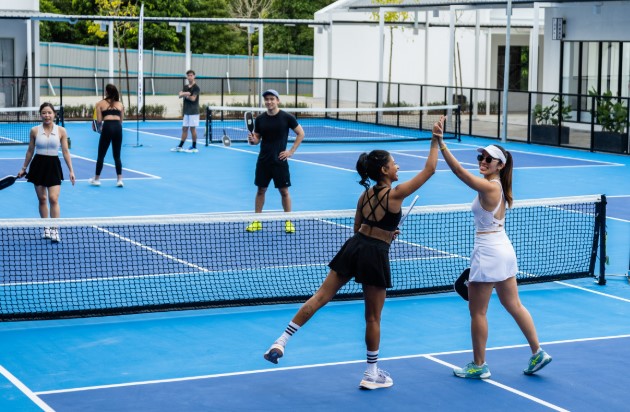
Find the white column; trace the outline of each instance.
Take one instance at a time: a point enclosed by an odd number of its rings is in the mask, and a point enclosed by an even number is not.
[[[33,107],[33,101],[32,97],[33,89],[32,63],[31,59],[32,59],[33,48],[32,41],[32,19],[27,19],[29,20],[25,20],[26,26],[26,32],[27,37],[26,41],[27,45],[26,49],[26,58],[27,70],[28,82],[27,107]],[[21,73],[18,74],[21,76]]]
[[[539,45],[539,11],[540,7],[538,3],[534,3],[533,28],[530,37],[530,57],[529,74],[530,72],[529,81],[529,91],[538,91],[538,67]]]
[[[456,9],[452,6],[450,6],[450,20],[449,29],[449,50],[448,54],[449,58],[448,72],[447,91],[447,104],[449,105],[453,104],[453,98],[452,94],[453,89],[454,65],[455,43],[455,15]]]
[[[190,23],[188,22],[189,23],[185,23],[185,31],[186,29],[185,37],[185,41],[186,53],[185,57],[186,61],[186,71],[192,69],[191,54],[191,44],[190,35],[191,37],[190,28]]]
[[[264,32],[263,25],[261,24],[258,26],[259,34],[258,44],[259,48],[258,66],[259,88],[259,96],[262,94],[263,90],[264,65],[264,45],[263,47],[264,41]]]
[[[113,21],[107,22],[108,26],[108,42],[109,40],[108,49],[109,80],[109,84],[114,82],[114,46],[113,25]]]
[[[512,11],[512,1],[508,0],[506,11],[507,16],[506,33],[505,58],[503,94],[503,127],[501,139],[502,142],[506,142],[507,138],[508,112],[508,98],[509,76],[510,52],[511,17]]]
[[[382,107],[383,95],[384,66],[384,12],[383,8],[379,8],[379,51],[378,56],[379,62],[378,80],[379,84],[378,88],[379,92],[378,100],[376,106],[377,107]]]

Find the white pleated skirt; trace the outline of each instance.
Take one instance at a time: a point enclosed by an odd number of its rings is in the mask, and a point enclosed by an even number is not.
[[[474,282],[499,282],[509,278],[515,276],[518,270],[516,255],[510,240],[504,231],[492,233],[482,234],[476,235],[471,260],[471,267],[469,277],[469,281]]]

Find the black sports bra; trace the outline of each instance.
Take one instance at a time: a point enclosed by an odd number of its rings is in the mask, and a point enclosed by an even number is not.
[[[366,205],[370,206],[371,211],[367,216],[363,216],[362,223],[363,223],[371,227],[375,227],[389,231],[394,231],[398,228],[402,215],[402,209],[396,213],[391,212],[388,210],[390,187],[387,191],[379,200],[378,198],[378,194],[384,187],[378,188],[374,185],[372,196],[366,195],[362,204],[361,211]],[[386,212],[380,220],[376,220],[376,210],[379,206]],[[370,202],[373,197],[376,197],[378,201],[376,205],[372,206]],[[383,205],[383,200],[387,202]]]
[[[102,111],[102,115],[103,117],[112,115],[121,117],[121,110],[117,109],[108,109]]]

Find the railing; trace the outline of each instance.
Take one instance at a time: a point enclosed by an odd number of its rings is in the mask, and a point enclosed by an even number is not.
[[[462,134],[490,138],[501,138],[503,125],[502,103],[505,96],[502,90],[495,89],[378,82],[344,79],[310,78],[229,78],[197,76],[197,82],[201,89],[201,114],[205,117],[205,106],[261,106],[260,94],[264,89],[275,88],[281,95],[281,104],[287,107],[336,108],[353,107],[394,107],[444,105],[450,102],[461,106]],[[628,114],[629,98],[603,95],[599,96],[520,91],[508,91],[507,140],[625,154],[629,154],[628,139],[629,121]],[[102,97],[103,90],[108,81],[107,77],[67,77],[51,78],[39,77],[29,79],[39,91],[40,98],[36,104],[47,101],[64,106],[66,121],[91,119],[93,105]],[[181,100],[176,96],[184,84],[185,78],[161,77],[144,77],[144,105],[140,114],[141,119],[181,119]],[[137,78],[117,77],[113,82],[118,86],[128,117],[135,118],[137,105]],[[16,106],[21,77],[0,77],[0,102],[9,107]]]

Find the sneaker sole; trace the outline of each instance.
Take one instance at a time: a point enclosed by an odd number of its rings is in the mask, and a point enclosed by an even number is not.
[[[544,368],[547,364],[551,363],[552,359],[550,356],[549,358],[548,358],[537,365],[536,366],[533,370],[529,371],[528,370],[524,370],[523,373],[527,375],[532,375],[537,372]]]
[[[274,344],[264,355],[264,359],[272,363],[277,364],[278,364],[278,360],[283,357],[283,352],[280,345]]]
[[[491,377],[491,373],[490,372],[477,375],[459,374],[455,372],[452,373],[457,377],[467,379],[486,379]]]
[[[360,389],[371,390],[386,388],[393,386],[393,382],[380,384],[375,382],[371,382],[362,380],[360,383],[359,387]]]

